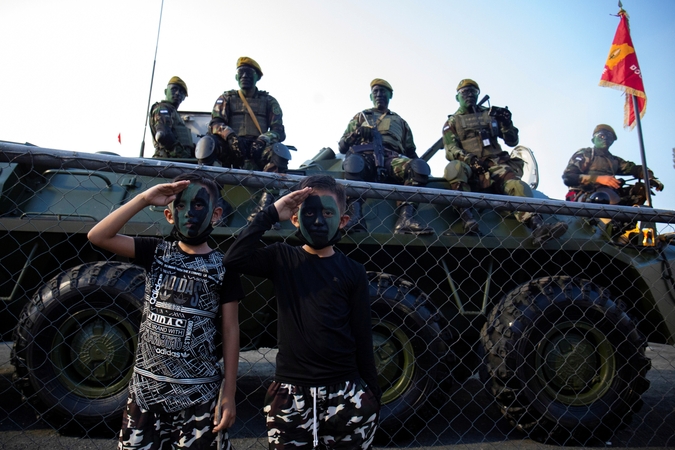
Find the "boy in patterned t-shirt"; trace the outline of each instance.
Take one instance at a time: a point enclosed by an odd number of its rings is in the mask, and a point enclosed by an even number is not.
[[[121,256],[132,258],[146,270],[146,288],[134,370],[129,389],[129,398],[124,415],[118,449],[140,448],[159,449],[166,445],[172,448],[230,448],[227,430],[235,421],[235,396],[239,349],[238,301],[243,295],[238,275],[226,271],[222,262],[223,254],[210,248],[206,241],[223,210],[217,206],[218,188],[212,180],[190,174],[179,176],[171,183],[157,185],[138,195],[94,226],[87,236],[92,243]],[[174,225],[171,235],[175,240],[171,242],[156,238],[134,238],[117,233],[134,215],[150,205],[167,207],[164,212],[168,222]],[[219,311],[222,317],[224,380],[219,367],[215,340]]]

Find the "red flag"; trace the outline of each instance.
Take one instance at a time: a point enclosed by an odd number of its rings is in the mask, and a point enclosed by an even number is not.
[[[121,145],[121,133],[119,133],[118,136],[118,141]]]
[[[647,101],[640,68],[630,34],[628,16],[625,10],[621,9],[618,14],[620,20],[601,78],[599,86],[610,87],[624,91],[626,98],[624,108],[624,127],[632,129],[636,123],[635,112],[631,95],[637,97],[641,118],[645,115]]]

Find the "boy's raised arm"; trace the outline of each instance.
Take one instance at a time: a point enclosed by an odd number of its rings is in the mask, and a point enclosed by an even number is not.
[[[135,257],[135,249],[133,237],[117,234],[122,228],[133,216],[146,207],[151,205],[160,206],[166,206],[176,198],[176,194],[184,190],[191,182],[186,180],[177,182],[157,185],[139,194],[103,219],[90,230],[87,237],[93,244],[119,255],[131,258]]]

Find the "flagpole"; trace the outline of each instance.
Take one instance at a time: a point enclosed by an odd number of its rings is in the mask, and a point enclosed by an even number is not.
[[[633,103],[633,107],[635,114],[636,124],[639,142],[641,161],[642,161],[643,175],[645,188],[646,192],[645,193],[648,207],[652,207],[652,205],[648,167],[646,163],[646,156],[645,152],[641,124],[640,111],[638,105],[638,101],[637,96],[631,95]]]

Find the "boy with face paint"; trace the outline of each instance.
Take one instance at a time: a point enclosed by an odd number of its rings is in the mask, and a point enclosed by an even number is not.
[[[172,183],[157,185],[136,196],[93,227],[87,236],[93,244],[121,256],[132,258],[146,270],[146,286],[133,375],[129,387],[129,398],[124,414],[118,449],[161,448],[168,443],[174,447],[230,449],[227,429],[235,422],[235,396],[239,349],[238,300],[244,296],[238,275],[224,269],[223,254],[210,248],[206,241],[223,211],[217,206],[218,190],[214,181],[192,174],[178,176]],[[126,236],[118,233],[134,215],[150,205],[167,207],[164,212],[167,221],[174,225],[171,242],[156,238]],[[224,379],[219,365],[215,339],[217,333],[219,312],[222,320]]]
[[[274,284],[278,310],[278,351],[275,379],[267,391],[264,408],[267,418],[269,448],[315,448],[320,444],[321,448],[370,448],[377,426],[381,394],[374,362],[368,282],[364,267],[333,248],[349,218],[344,212],[346,208],[346,190],[330,176],[317,175],[305,178],[300,184],[300,188],[259,212],[226,253],[225,267],[245,274],[272,279]],[[304,245],[295,247],[284,243],[275,243],[262,248],[257,247],[261,237],[275,222],[289,220],[298,228],[296,236]]]

